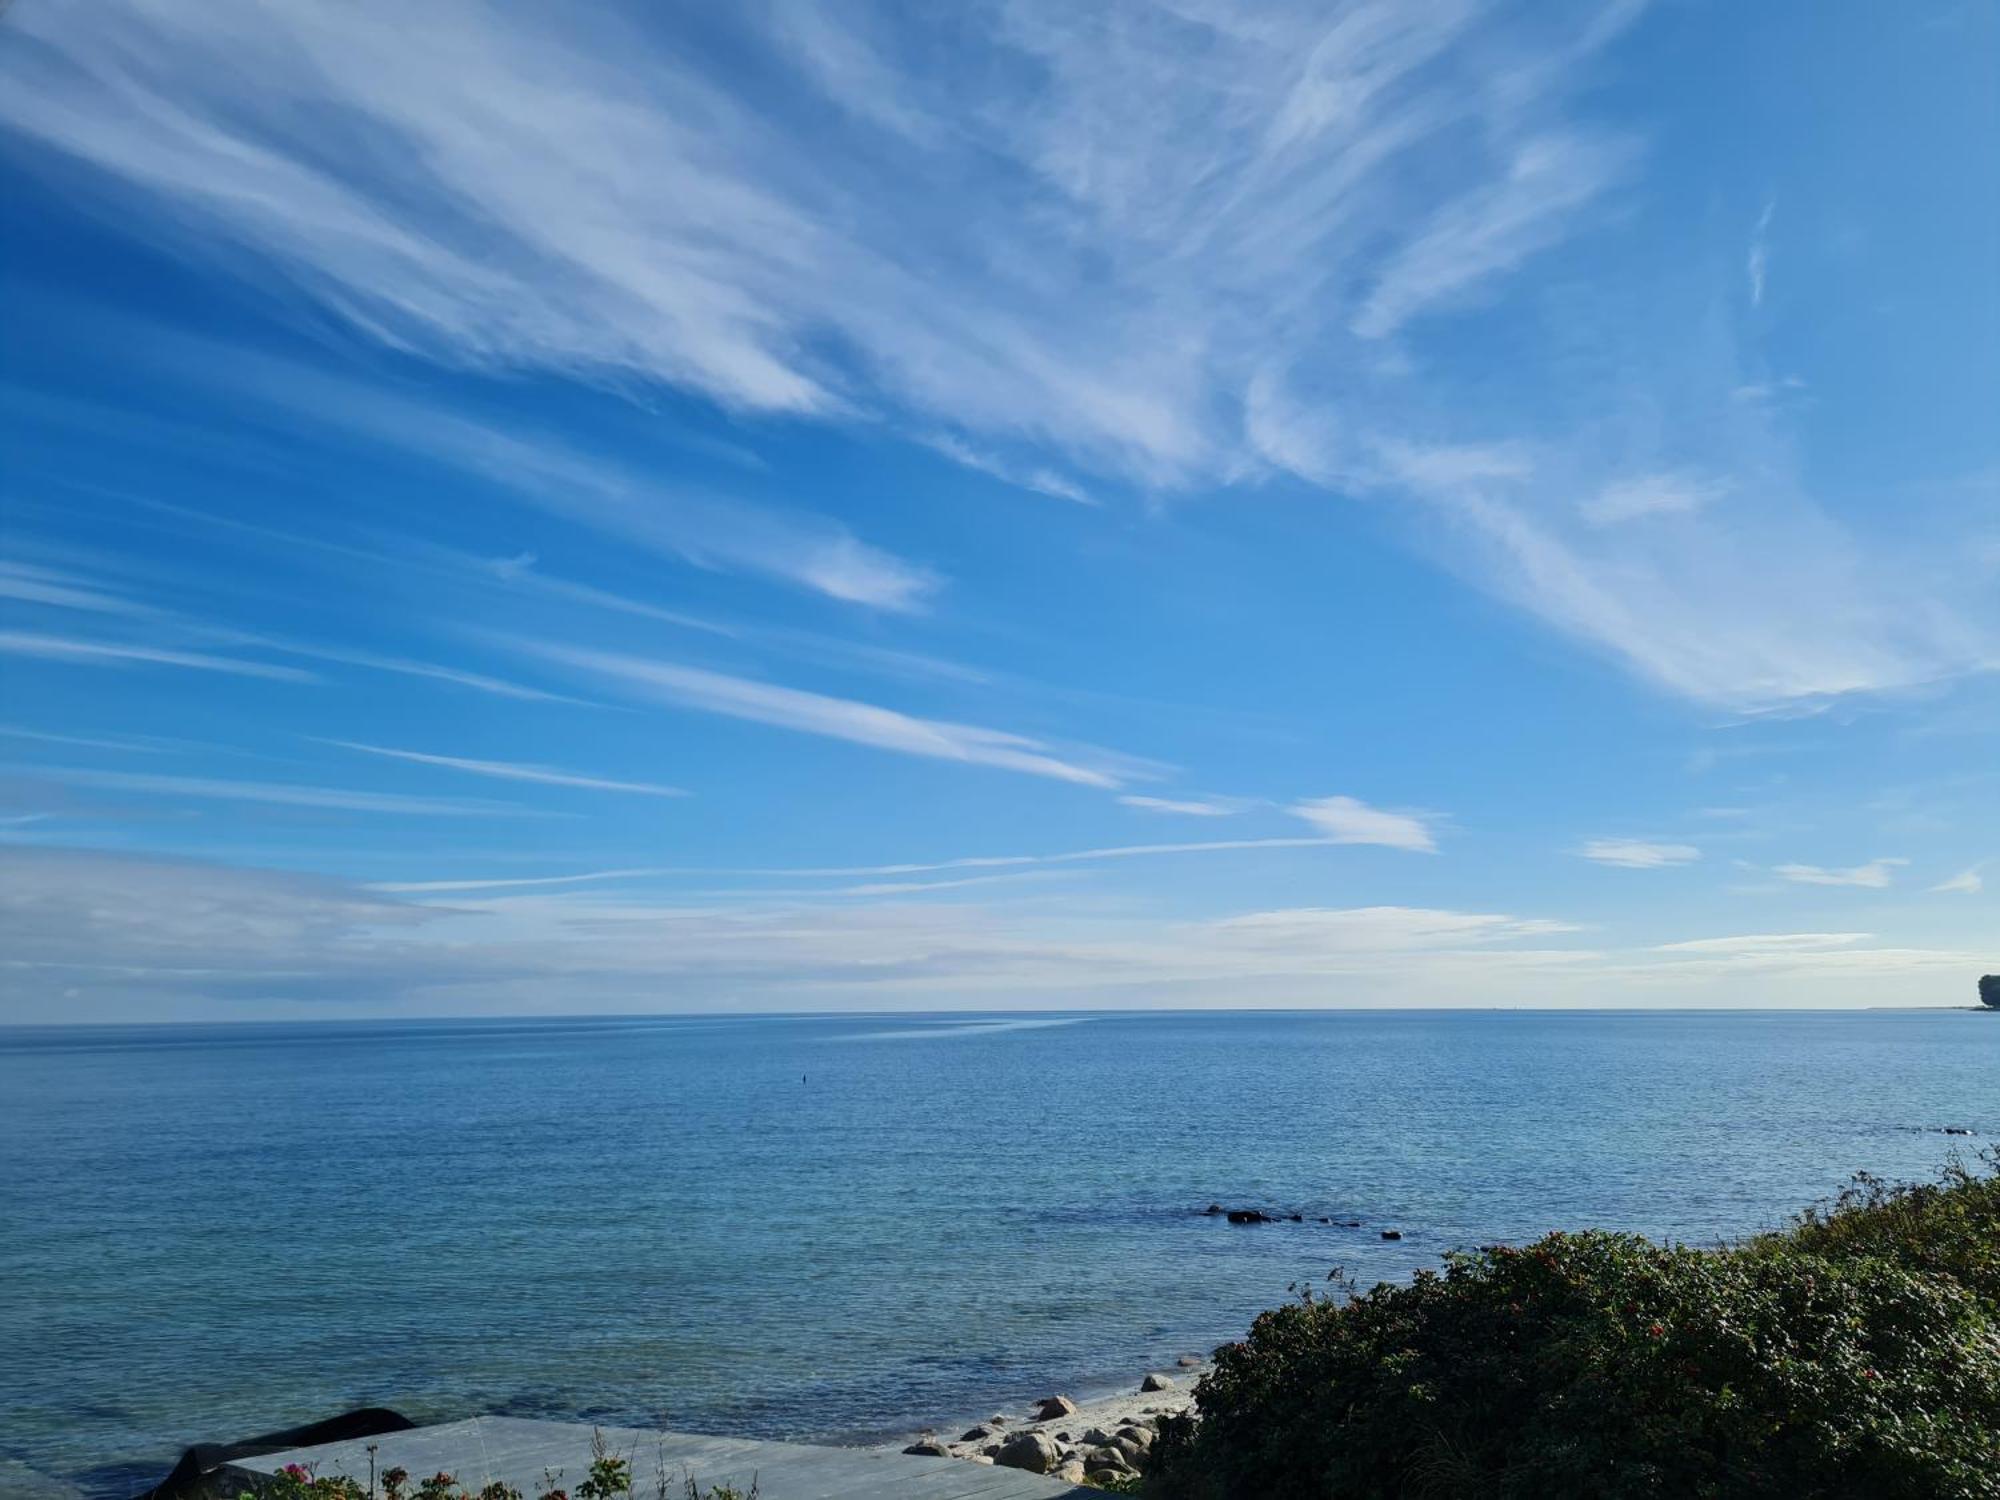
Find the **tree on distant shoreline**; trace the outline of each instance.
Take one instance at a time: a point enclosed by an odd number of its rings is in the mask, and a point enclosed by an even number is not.
[[[2000,975],[1986,975],[1979,980],[1979,993],[1982,1004],[1990,1008],[2000,1009]]]

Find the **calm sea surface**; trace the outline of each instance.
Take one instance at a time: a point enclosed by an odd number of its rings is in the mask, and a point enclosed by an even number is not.
[[[636,1020],[0,1030],[0,1489],[55,1475],[94,1495],[127,1495],[195,1440],[224,1440],[374,1402],[429,1420],[480,1412],[666,1422],[698,1430],[790,1437],[875,1435],[1129,1381],[1144,1367],[1238,1335],[1255,1312],[1338,1263],[1364,1280],[1403,1276],[1447,1248],[1593,1224],[1700,1242],[1771,1225],[1858,1170],[1917,1177],[2000,1134],[2000,1016],[1939,1013],[1370,1013]],[[1212,1200],[1305,1214],[1308,1223],[1234,1227],[1194,1212]]]

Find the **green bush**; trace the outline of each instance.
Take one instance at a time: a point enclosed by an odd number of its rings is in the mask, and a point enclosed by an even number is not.
[[[1522,1249],[1495,1247],[1448,1256],[1443,1270],[1334,1301],[1310,1298],[1261,1315],[1244,1341],[1224,1348],[1195,1392],[1195,1412],[1163,1431],[1148,1492],[1181,1500],[1351,1496],[1608,1497],[2000,1497],[2000,1177],[1952,1164],[1937,1184],[1892,1188],[1868,1179],[1787,1230],[1714,1251],[1657,1245],[1637,1236],[1596,1232],[1551,1235]]]

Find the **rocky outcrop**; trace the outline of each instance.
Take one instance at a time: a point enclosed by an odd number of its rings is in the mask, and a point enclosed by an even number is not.
[[[1148,1472],[1161,1423],[1189,1409],[1192,1397],[1183,1378],[1154,1371],[1124,1393],[1080,1404],[1067,1396],[1051,1395],[1033,1404],[1030,1416],[1014,1418],[1018,1426],[1010,1427],[1002,1414],[975,1425],[953,1440],[925,1428],[906,1452],[945,1455],[972,1463],[1002,1466],[1057,1478],[1071,1484],[1114,1482],[1120,1487]],[[1185,1355],[1181,1366],[1195,1379],[1204,1365],[1198,1358]]]
[[[1983,976],[1979,981],[1978,993],[1982,1004],[1987,1007],[2000,1010],[2000,974]]]

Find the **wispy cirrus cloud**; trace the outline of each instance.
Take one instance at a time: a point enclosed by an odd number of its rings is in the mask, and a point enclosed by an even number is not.
[[[1648,275],[1522,309],[1516,292],[1543,260],[1593,229],[1611,233],[1645,147],[1580,104],[1598,59],[1644,12],[1639,4],[1402,4],[1079,7],[1033,0],[968,16],[823,7],[732,10],[698,39],[680,34],[675,15],[360,3],[332,13],[227,0],[198,7],[115,0],[87,9],[18,6],[0,65],[0,121],[185,257],[283,280],[378,346],[464,369],[558,373],[628,392],[666,385],[751,416],[881,424],[1055,495],[1135,485],[1160,494],[1290,474],[1327,489],[1404,499],[1410,545],[1668,692],[1737,710],[1807,705],[2000,668],[2000,625],[1960,539],[1877,535],[1813,497],[1782,411],[1729,394],[1776,387],[1732,330],[1715,326],[1713,280],[1648,262]],[[342,402],[325,413],[654,549],[892,612],[921,610],[941,584],[929,569],[805,517],[681,492],[456,413],[434,423]],[[1520,314],[1492,358],[1475,339],[1428,359],[1433,332],[1499,306]],[[708,63],[715,38],[797,88],[751,99]],[[1493,396],[1500,361],[1534,360],[1552,387],[1532,415]],[[1698,489],[1633,479],[1689,472],[1728,489],[1727,507]],[[1515,452],[1514,472],[1466,472],[1462,457]]]
[[[1366,339],[1383,338],[1431,307],[1461,297],[1566,235],[1573,214],[1604,190],[1621,173],[1630,153],[1618,143],[1561,135],[1528,139],[1515,147],[1500,177],[1443,206],[1424,230],[1386,265],[1353,321],[1354,331]]]
[[[167,774],[117,772],[85,768],[19,765],[1,768],[5,773],[90,789],[177,799],[215,800],[340,811],[440,817],[543,816],[536,810],[490,800],[419,797],[367,790]]]
[[[1432,815],[1378,809],[1348,795],[1303,800],[1291,806],[1291,812],[1318,830],[1329,843],[1375,845],[1431,854],[1437,851]]]
[[[1978,895],[1983,893],[1984,884],[1981,866],[1974,866],[1930,887],[1930,892],[1934,894],[1949,894]]]
[[[143,618],[158,614],[152,607],[98,583],[58,569],[17,561],[0,560],[0,599],[56,608]]]
[[[454,770],[495,779],[581,789],[630,793],[656,797],[677,798],[689,795],[684,789],[663,784],[621,780],[570,773],[545,766],[434,754],[341,740],[326,740],[327,744],[371,755],[410,763]]]
[[[632,695],[699,711],[914,756],[992,767],[1076,784],[1112,789],[1147,766],[1134,758],[1094,749],[1061,750],[1035,738],[997,729],[920,717],[876,705],[673,663],[623,654],[525,642],[518,644],[525,654],[568,667]]]
[[[564,886],[668,877],[774,877],[796,879],[887,877],[981,869],[1020,869],[1203,854],[1332,847],[1340,841],[1324,837],[1295,836],[1110,846],[1032,854],[962,856],[935,860],[864,865],[801,867],[717,867],[683,866],[621,868],[556,876],[501,879],[440,880],[378,883],[370,889],[402,893]]]
[[[1198,817],[1214,817],[1229,816],[1242,812],[1247,804],[1238,799],[1202,798],[1168,798],[1136,794],[1126,794],[1118,797],[1118,802],[1122,805],[1149,812]]]
[[[1596,863],[1625,868],[1644,869],[1662,868],[1691,863],[1699,859],[1701,852],[1696,846],[1677,843],[1661,843],[1631,840],[1602,839],[1587,841],[1577,852],[1579,856]]]
[[[1578,507],[1582,517],[1593,526],[1609,526],[1653,516],[1684,515],[1698,511],[1727,492],[1727,485],[1697,476],[1667,473],[1647,475],[1616,481]]]
[[[1880,889],[1889,887],[1893,882],[1895,869],[1907,865],[1909,860],[1901,858],[1878,858],[1857,866],[1842,868],[1831,868],[1795,863],[1774,866],[1774,873],[1785,880],[1794,883],[1820,886]]]
[[[298,668],[169,647],[74,638],[19,631],[0,631],[0,655],[34,658],[88,666],[113,667],[149,665],[301,683],[319,681],[315,674]]]
[[[455,364],[667,382],[740,410],[833,417],[890,404],[1052,494],[1076,488],[1049,465],[993,452],[992,441],[1049,444],[1091,467],[1170,483],[1229,468],[1238,442],[1224,396],[1274,347],[1309,347],[1360,318],[1373,338],[1501,273],[1555,238],[1619,165],[1609,136],[1548,120],[1573,71],[1630,19],[1634,6],[1580,4],[1534,29],[1545,60],[1528,68],[1481,5],[1276,5],[1252,17],[1158,7],[1089,14],[1043,2],[951,21],[910,12],[897,28],[852,7],[734,15],[735,43],[801,84],[781,109],[734,95],[668,19],[365,4],[336,18],[233,1],[192,12],[142,0],[79,18],[22,17],[0,120],[160,210],[162,235],[189,257],[232,260],[244,249],[368,337]],[[417,60],[453,55],[448,79]],[[1109,272],[1114,295],[1078,295]]]

